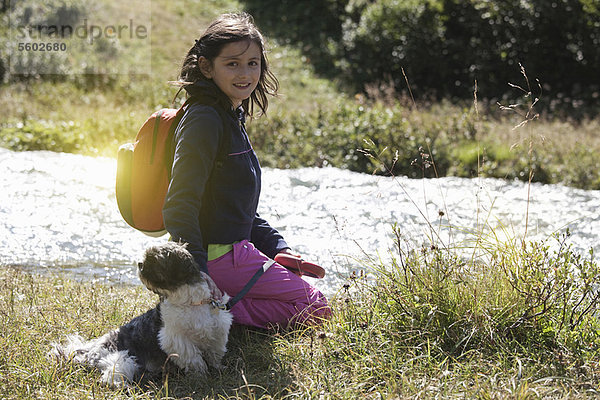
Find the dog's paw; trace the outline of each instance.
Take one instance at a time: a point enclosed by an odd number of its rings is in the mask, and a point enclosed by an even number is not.
[[[208,367],[205,361],[204,360],[201,356],[198,356],[189,361],[188,365],[186,367],[186,371],[190,372],[191,371],[192,371],[201,375],[203,375],[207,373]]]
[[[220,372],[221,372],[225,371],[227,367],[221,363],[217,363],[219,364],[211,365],[212,369],[213,368]]]

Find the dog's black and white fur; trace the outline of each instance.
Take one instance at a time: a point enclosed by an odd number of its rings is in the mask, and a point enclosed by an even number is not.
[[[157,306],[120,327],[98,338],[87,341],[78,335],[70,335],[65,344],[54,344],[51,353],[61,360],[71,360],[76,363],[99,369],[102,373],[102,382],[112,386],[120,386],[139,379],[143,376],[151,376],[161,372],[167,364],[172,364],[185,371],[195,371],[203,375],[209,366],[220,368],[220,362],[225,353],[232,316],[223,306],[230,297],[221,292],[209,276],[203,273],[183,244],[170,242],[149,248],[145,253],[144,261],[138,265],[138,275],[147,288],[160,295],[161,299]]]

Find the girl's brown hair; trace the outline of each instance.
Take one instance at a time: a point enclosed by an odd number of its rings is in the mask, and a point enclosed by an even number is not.
[[[242,102],[242,106],[249,116],[253,116],[254,104],[259,107],[263,115],[268,107],[268,100],[267,95],[276,95],[278,88],[278,81],[269,68],[265,53],[265,45],[262,35],[254,24],[253,18],[248,13],[237,13],[233,14],[224,14],[211,23],[202,36],[188,52],[184,59],[177,84],[184,88],[201,80],[209,80],[202,73],[199,66],[199,58],[204,57],[212,64],[226,44],[239,41],[251,41],[257,44],[261,51],[261,74],[256,88],[252,93],[250,97]]]

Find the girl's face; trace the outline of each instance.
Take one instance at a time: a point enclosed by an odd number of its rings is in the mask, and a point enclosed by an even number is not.
[[[211,64],[206,58],[201,57],[199,61],[202,73],[208,78],[213,80],[218,87],[228,96],[235,108],[239,107],[244,99],[248,99],[258,84],[261,73],[261,50],[258,44],[254,42],[244,41],[239,41],[226,44],[219,55],[218,55]]]

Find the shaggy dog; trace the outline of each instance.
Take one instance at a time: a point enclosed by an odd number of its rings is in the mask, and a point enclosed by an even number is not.
[[[79,335],[70,335],[65,344],[54,344],[51,353],[60,360],[71,360],[75,363],[97,368],[102,372],[102,381],[111,386],[121,386],[146,376],[150,377],[161,373],[170,363],[184,371],[194,371],[203,375],[209,366],[220,368],[222,358],[225,353],[232,316],[224,307],[229,298],[228,294],[222,294],[210,277],[202,272],[184,245],[172,242],[163,245],[151,247],[145,253],[144,261],[138,265],[138,275],[148,289],[160,295],[160,301],[157,306],[120,327],[99,338],[86,341]]]

